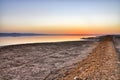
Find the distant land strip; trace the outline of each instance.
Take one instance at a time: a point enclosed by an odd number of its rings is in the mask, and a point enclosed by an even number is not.
[[[0,37],[14,37],[27,36],[97,36],[95,35],[99,36],[97,35],[104,35],[102,34],[48,34],[34,33],[0,33]]]

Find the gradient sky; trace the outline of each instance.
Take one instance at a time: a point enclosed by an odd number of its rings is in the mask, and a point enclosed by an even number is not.
[[[58,33],[65,34],[63,33],[72,34],[98,34],[111,33],[109,34],[116,33],[120,33],[120,0],[0,0],[0,12],[1,10],[0,17],[0,32],[25,32],[44,33]]]

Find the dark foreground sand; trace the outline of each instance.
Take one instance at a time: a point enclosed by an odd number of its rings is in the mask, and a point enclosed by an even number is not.
[[[8,46],[0,48],[0,80],[58,80],[56,79],[62,80],[73,80],[74,77],[78,75],[75,75],[70,78],[64,78],[68,75],[63,76],[64,72],[68,72],[70,71],[78,65],[78,63],[83,63],[85,59],[86,59],[91,55],[90,53],[94,51],[94,50],[101,42],[102,37],[99,40],[97,39],[84,41],[63,42],[55,43],[44,43],[28,44],[16,45],[12,46]],[[115,48],[119,54],[120,48],[120,38],[118,38],[114,37],[114,40]],[[119,80],[118,77],[115,79],[85,79],[88,80]],[[117,63],[118,64],[119,64],[118,60]],[[119,72],[118,70],[117,68],[117,72]],[[60,71],[65,70],[62,72]],[[117,57],[116,59],[118,59]],[[83,78],[82,80],[84,80]]]

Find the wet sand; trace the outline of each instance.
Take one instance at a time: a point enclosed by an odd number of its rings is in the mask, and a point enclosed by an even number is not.
[[[119,80],[118,74],[119,74],[118,66],[119,62],[118,57],[119,54],[117,54],[116,51],[119,53],[120,47],[120,38],[115,38],[114,41],[114,45],[111,39],[107,38],[103,39],[103,37],[101,37],[98,41],[98,39],[82,41],[63,42],[53,43],[45,43],[25,44],[8,46],[0,48],[0,80],[74,80],[72,79],[76,76],[80,78],[82,79],[80,80]],[[114,47],[115,45],[115,49]],[[104,75],[105,73],[105,77]]]

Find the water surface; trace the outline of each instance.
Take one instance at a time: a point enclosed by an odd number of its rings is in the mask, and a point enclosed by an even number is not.
[[[8,45],[19,44],[33,43],[42,43],[45,42],[43,43],[48,42],[57,42],[70,41],[76,41],[83,40],[80,38],[85,38],[89,36],[21,36],[19,37],[0,37],[0,46]]]

